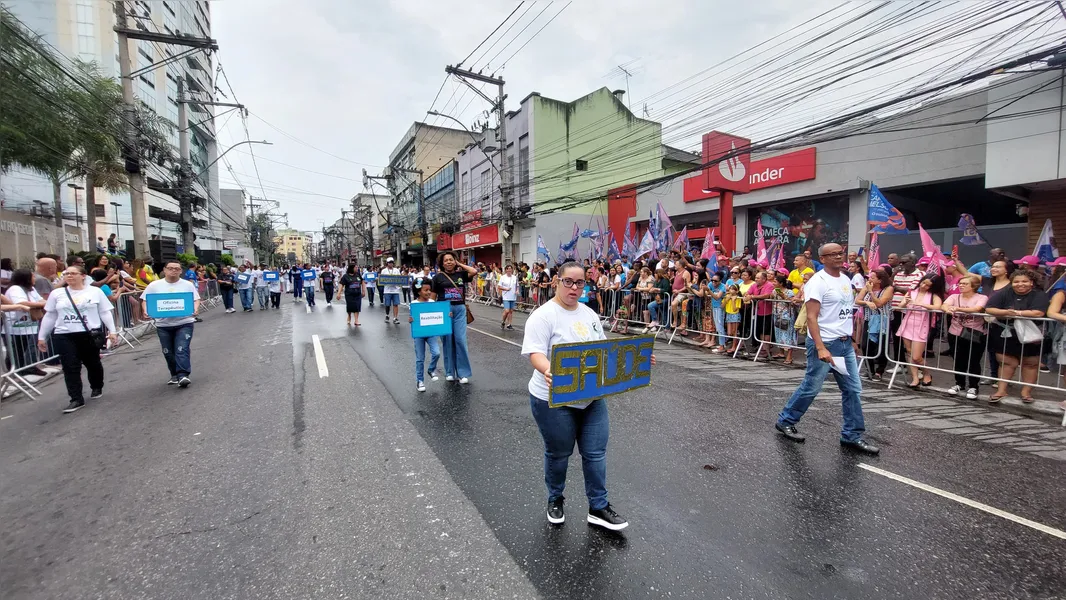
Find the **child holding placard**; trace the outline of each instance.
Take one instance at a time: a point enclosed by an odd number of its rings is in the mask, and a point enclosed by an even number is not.
[[[427,345],[430,352],[430,359],[428,373],[432,381],[438,381],[436,370],[440,356],[440,349],[439,338],[435,337],[420,338],[414,337],[414,344],[416,363],[416,388],[418,392],[423,392],[427,389],[424,384],[425,364],[425,352]],[[432,280],[424,279],[417,290],[418,296],[412,303],[432,302]],[[409,317],[409,323],[413,323],[413,317]]]

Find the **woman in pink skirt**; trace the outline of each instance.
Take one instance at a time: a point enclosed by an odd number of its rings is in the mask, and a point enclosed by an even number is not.
[[[931,385],[931,376],[928,372],[924,373],[924,378],[919,378],[919,366],[924,364],[924,358],[930,331],[935,323],[937,315],[928,311],[939,311],[942,305],[945,287],[944,278],[938,275],[926,275],[919,282],[915,289],[911,290],[903,299],[900,306],[905,312],[896,334],[903,340],[910,357],[911,366],[907,367],[912,378],[907,387],[914,388]]]

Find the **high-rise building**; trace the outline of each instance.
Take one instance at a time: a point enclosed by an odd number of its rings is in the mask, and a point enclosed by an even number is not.
[[[313,240],[312,237],[300,231],[289,229],[283,229],[276,232],[274,241],[278,246],[275,252],[285,257],[286,261],[298,263],[308,262],[310,258],[307,251]]]
[[[5,0],[5,5],[22,23],[68,59],[95,63],[102,75],[118,80],[120,71],[114,2],[95,0]],[[134,92],[137,99],[172,124],[169,136],[175,158],[179,154],[178,121],[179,81],[184,85],[186,95],[190,100],[211,101],[215,98],[212,59],[205,50],[194,50],[181,58],[173,59],[190,48],[140,40],[129,40],[129,48],[134,78]],[[211,164],[218,156],[212,107],[193,103],[188,104],[190,156],[194,178],[193,193],[207,201],[194,210],[194,231],[197,235],[197,245],[203,249],[221,249],[222,239],[217,233],[223,228],[216,224],[224,218],[220,202],[218,166]],[[165,34],[209,38],[211,33],[210,5],[206,0],[129,0],[125,3],[129,28]],[[178,201],[163,191],[174,184],[174,176],[159,166],[145,162],[143,166],[146,182],[145,197],[149,234],[181,241]],[[96,196],[97,233],[106,239],[113,232],[122,240],[133,240],[129,193],[112,194],[98,188]],[[5,206],[35,205],[37,200],[52,203],[51,183],[39,175],[18,170],[3,179]],[[63,215],[73,225],[78,216],[84,219],[83,207],[75,207],[76,189],[64,186]],[[152,67],[171,58],[169,64]]]

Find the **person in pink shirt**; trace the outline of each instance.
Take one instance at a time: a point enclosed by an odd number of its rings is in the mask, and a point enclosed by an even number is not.
[[[762,342],[757,350],[755,359],[758,360],[763,348],[766,347],[766,355],[769,359],[770,351],[769,341],[773,331],[773,303],[769,301],[774,292],[774,284],[768,281],[766,272],[760,270],[755,277],[755,283],[749,290],[747,296],[752,300],[757,301],[755,312],[755,334]]]

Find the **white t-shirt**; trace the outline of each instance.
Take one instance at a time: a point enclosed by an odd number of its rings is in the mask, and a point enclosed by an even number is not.
[[[245,270],[243,273],[239,271],[233,274],[234,281],[239,289],[251,289],[255,280],[254,271],[249,270]],[[243,275],[248,275],[248,280],[249,281],[242,283],[237,279]]]
[[[835,278],[823,270],[817,272],[804,287],[804,300],[816,300],[820,302],[820,309],[817,320],[823,343],[834,339],[853,335],[853,317],[855,312],[854,293],[851,280],[843,271]]]
[[[864,288],[866,283],[865,279],[861,273],[856,273],[851,279],[853,288],[860,290]]]
[[[192,292],[194,301],[201,299],[198,293],[197,286],[186,280],[180,279],[176,282],[172,283],[168,282],[164,279],[160,279],[148,284],[142,294],[142,299],[152,294]],[[171,317],[154,319],[157,327],[174,327],[195,322],[195,318],[191,315],[186,317]]]
[[[269,293],[280,293],[282,290],[282,280],[280,276],[277,280],[267,282],[268,288]]]
[[[516,301],[517,295],[517,276],[505,274],[501,276],[497,285],[501,292],[503,301]]]
[[[263,275],[264,271],[257,269],[251,271],[252,277],[256,287],[267,287],[268,283],[263,279]]]
[[[38,339],[43,339],[52,333],[59,334],[82,333],[86,331],[86,325],[91,330],[106,326],[107,331],[115,331],[114,321],[112,313],[113,307],[110,301],[100,288],[87,285],[82,289],[76,290],[68,288],[56,290],[49,295],[45,308],[46,314],[40,325]],[[85,322],[85,327],[77,317],[77,314],[68,297],[67,289],[73,299]]]
[[[14,335],[36,335],[38,331],[38,323],[31,318],[29,311],[13,311],[4,313],[7,321],[7,331]],[[15,304],[26,302],[43,302],[43,298],[36,290],[31,288],[28,294],[21,286],[13,285],[7,290],[6,296]]]
[[[580,304],[573,310],[568,310],[552,299],[534,311],[525,323],[522,356],[528,356],[534,353],[544,354],[551,360],[551,348],[557,344],[590,341],[606,339],[598,315],[584,304]],[[535,369],[527,387],[532,396],[547,402],[549,391],[544,376]],[[569,405],[573,408],[586,408],[589,403]]]
[[[384,294],[400,294],[403,286],[397,285],[384,285]],[[385,268],[381,270],[380,275],[402,275],[399,269],[395,267],[391,268]]]

